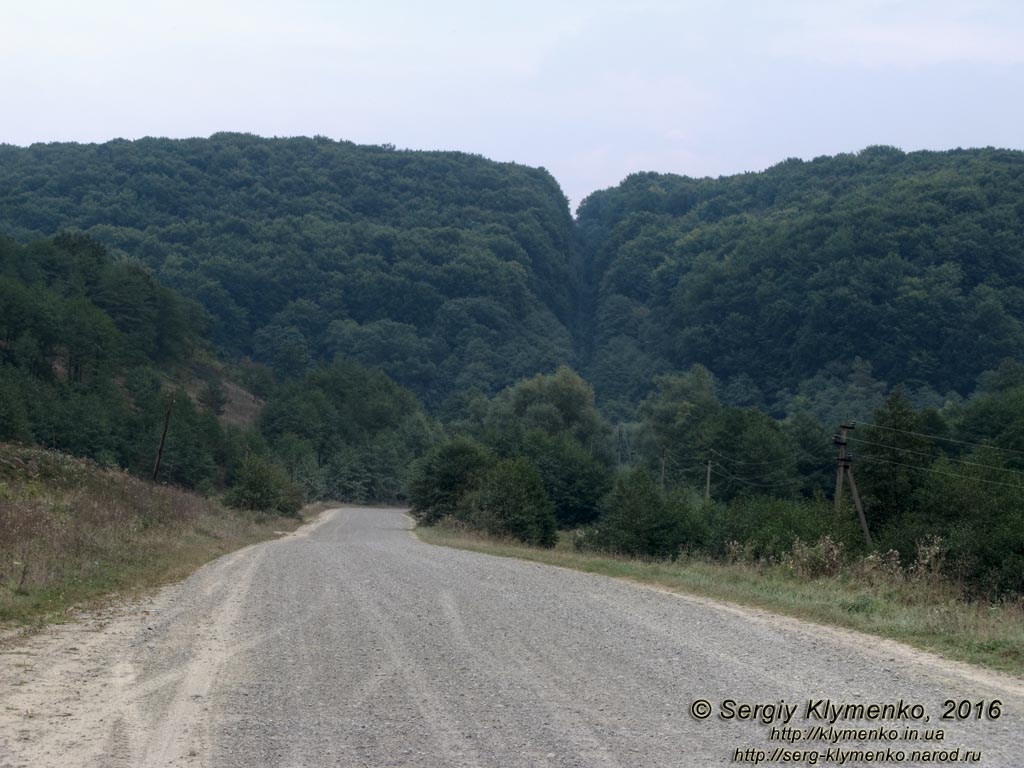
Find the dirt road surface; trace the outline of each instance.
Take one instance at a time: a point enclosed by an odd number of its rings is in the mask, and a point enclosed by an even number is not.
[[[413,537],[410,518],[395,510],[345,508],[332,511],[291,535],[228,555],[154,597],[59,627],[0,651],[0,767],[114,766],[497,766],[673,766],[813,764],[858,765],[848,751],[904,750],[904,759],[883,765],[930,765],[950,759],[991,767],[1024,765],[1024,686],[1019,680],[980,671],[877,639],[549,566],[430,546]],[[821,703],[904,705],[894,719],[839,719],[829,732],[830,709]],[[941,721],[945,701],[1002,702],[999,719]],[[765,704],[753,720],[721,718],[743,704]],[[876,729],[867,741],[835,740],[841,729]],[[699,698],[712,705],[709,719],[695,719],[690,709]],[[878,739],[879,728],[898,732],[896,741]],[[910,759],[914,749],[940,760]],[[783,706],[796,706],[786,723]]]

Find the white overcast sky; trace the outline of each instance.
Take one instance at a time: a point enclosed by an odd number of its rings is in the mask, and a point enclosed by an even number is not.
[[[392,143],[402,148],[461,150],[550,169],[575,206],[588,192],[616,184],[631,171],[653,170],[703,176],[762,169],[790,156],[809,158],[884,143],[910,150],[975,146],[1024,147],[1024,1],[918,0],[700,0],[609,2],[601,0],[373,2],[313,0],[222,2],[215,0],[1,0],[0,24],[0,143],[24,145],[39,141],[95,141],[146,136],[204,136],[226,130],[273,136],[318,134],[372,144]]]

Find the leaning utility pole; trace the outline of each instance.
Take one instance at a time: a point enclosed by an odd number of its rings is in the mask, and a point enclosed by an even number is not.
[[[166,437],[168,430],[169,422],[174,402],[174,396],[170,395],[167,400],[164,416],[163,429],[155,462],[152,474],[152,481],[156,482],[164,450]]]
[[[840,424],[840,434],[833,436],[833,444],[838,446],[837,469],[835,495],[835,507],[837,514],[840,509],[844,471],[848,479],[855,506],[868,548],[874,547],[854,478],[852,468],[852,462],[846,451],[848,431],[855,428],[855,422]]]
[[[705,497],[706,499],[710,499],[711,476],[712,470],[712,464],[710,459],[708,459],[707,462],[706,480]]]

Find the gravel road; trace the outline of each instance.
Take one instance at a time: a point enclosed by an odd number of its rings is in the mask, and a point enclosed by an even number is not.
[[[865,636],[548,566],[426,545],[413,537],[410,518],[395,510],[341,508],[294,533],[222,558],[152,598],[48,632],[0,653],[0,766],[282,766],[700,766],[751,763],[803,765],[862,765],[850,751],[890,749],[890,765],[932,764],[981,753],[977,766],[1024,766],[1024,683]],[[946,699],[1003,703],[999,719],[940,721]],[[830,733],[831,709],[831,705],[893,704],[896,711],[871,721],[868,711],[845,710]],[[843,728],[876,730],[867,740],[830,742]],[[712,715],[701,722],[690,713],[697,699],[709,701]],[[741,704],[774,705],[743,721]],[[918,749],[939,760],[910,759]],[[917,741],[903,739],[907,728],[917,731]],[[897,741],[878,738],[893,727]]]

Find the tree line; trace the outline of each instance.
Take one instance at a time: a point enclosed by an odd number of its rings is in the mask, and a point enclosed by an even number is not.
[[[344,358],[312,367],[302,378],[279,379],[271,369],[253,362],[229,367],[215,358],[210,335],[211,318],[198,304],[159,284],[149,269],[135,260],[113,257],[101,243],[83,235],[63,235],[22,245],[0,238],[0,441],[34,443],[163,482],[224,496],[234,506],[293,514],[309,499],[393,500],[401,496],[406,469],[437,429],[414,395],[381,373]],[[224,381],[233,376],[263,397],[266,403],[254,424],[231,424],[218,418],[225,406]],[[159,466],[154,462],[165,423],[169,426]]]
[[[568,367],[520,382],[492,398],[473,401],[464,419],[448,424],[449,434],[413,465],[408,487],[414,515],[425,526],[448,520],[486,532],[540,546],[554,546],[559,528],[579,547],[647,558],[675,558],[684,552],[711,557],[779,561],[792,557],[860,557],[883,554],[894,567],[912,568],[924,559],[972,594],[990,597],[1024,594],[1024,432],[1024,365],[1009,359],[984,377],[982,389],[967,403],[917,410],[903,389],[897,387],[848,440],[873,544],[868,548],[849,496],[834,504],[836,453],[832,428],[803,413],[778,420],[757,408],[725,405],[718,397],[716,377],[699,365],[684,374],[662,376],[639,408],[640,420],[614,430],[597,411],[592,387]]]

